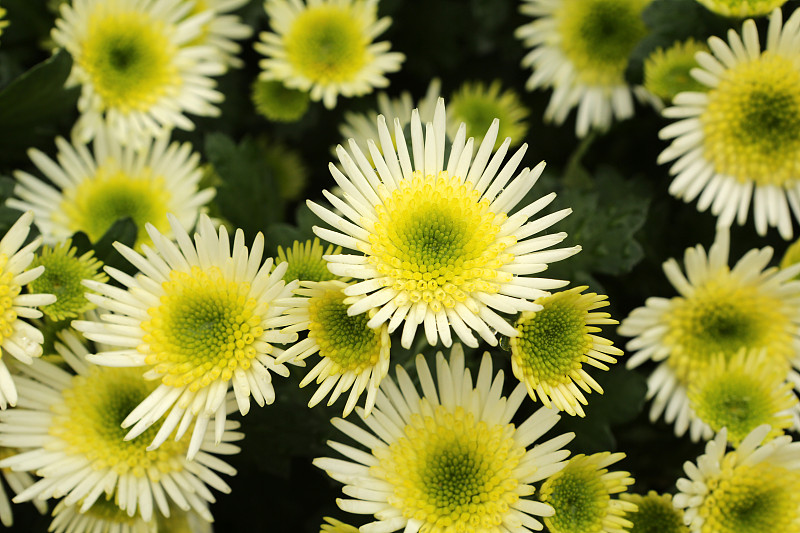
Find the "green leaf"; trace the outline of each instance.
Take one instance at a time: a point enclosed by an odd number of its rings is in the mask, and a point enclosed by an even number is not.
[[[295,214],[296,224],[292,224],[281,222],[270,225],[265,232],[266,246],[266,250],[271,251],[272,255],[277,255],[277,247],[280,246],[284,248],[291,247],[294,241],[302,242],[310,239],[314,240],[313,226],[319,226],[331,229],[329,225],[323,221],[312,212],[304,202],[297,207]],[[326,248],[328,243],[321,241]]]
[[[72,68],[72,57],[66,52],[62,50],[50,58],[34,67],[15,80],[0,93],[0,153],[5,160],[24,159],[27,148],[51,141],[58,132],[64,120],[72,118],[71,111],[75,109],[80,87],[65,89],[64,84]]]
[[[216,202],[223,217],[232,223],[235,227],[243,229],[246,235],[251,238],[271,224],[282,220],[284,211],[284,201],[279,194],[277,183],[273,180],[268,164],[256,142],[249,138],[245,138],[237,145],[228,135],[213,133],[205,137],[205,156],[214,166],[216,171],[222,179],[222,184],[217,188]]]
[[[138,230],[137,225],[130,216],[116,221],[94,245],[95,257],[105,264],[126,272],[130,273],[136,270],[125,258],[120,255],[113,245],[116,241],[129,247],[133,247],[136,241]],[[80,233],[74,235],[81,243]],[[80,244],[85,247],[85,242]]]

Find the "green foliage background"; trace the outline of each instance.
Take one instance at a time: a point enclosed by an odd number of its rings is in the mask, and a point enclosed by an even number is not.
[[[551,230],[569,232],[568,245],[581,244],[583,253],[554,265],[547,274],[610,295],[612,317],[620,320],[650,296],[676,294],[662,274],[661,263],[670,257],[681,257],[686,246],[712,243],[715,219],[667,195],[667,167],[655,165],[657,154],[667,145],[656,137],[665,122],[653,109],[638,107],[636,118],[614,125],[610,131],[579,142],[574,135],[574,114],[561,128],[541,123],[550,92],[524,92],[524,84],[530,72],[519,67],[525,50],[512,32],[530,19],[518,14],[518,0],[381,0],[379,13],[395,20],[383,38],[408,57],[401,71],[390,76],[389,95],[407,90],[420,99],[432,78],[440,77],[445,98],[467,80],[502,80],[503,86],[516,89],[531,112],[526,167],[545,159],[549,165],[534,192],[536,198],[554,190],[560,194],[552,209],[571,207],[575,212]],[[225,98],[220,118],[195,118],[196,131],[175,131],[174,138],[190,141],[214,169],[207,179],[219,189],[212,212],[244,230],[250,242],[258,231],[264,232],[271,253],[297,239],[312,237],[311,226],[319,223],[304,205],[303,198],[322,199],[321,190],[334,186],[327,168],[344,111],[376,108],[374,94],[360,99],[341,98],[333,111],[314,103],[302,120],[294,124],[273,124],[259,117],[251,106],[249,86],[258,74],[258,55],[252,50],[252,41],[242,43],[245,68],[232,70],[218,81]],[[240,474],[228,480],[233,490],[212,506],[216,531],[317,532],[323,516],[329,515],[357,525],[362,518],[337,510],[335,498],[341,496],[340,486],[310,464],[314,457],[330,453],[324,442],[336,435],[327,420],[341,414],[342,404],[306,408],[314,388],[298,389],[300,376],[296,370],[289,379],[275,379],[276,402],[262,409],[255,407],[242,421],[245,437],[242,454],[229,458]],[[51,57],[49,34],[55,18],[50,0],[3,0],[11,24],[0,38],[0,193],[5,199],[12,190],[11,174],[14,169],[32,169],[25,150],[33,146],[53,155],[55,135],[67,136],[76,118],[77,90],[62,89],[72,61],[64,52]],[[568,447],[572,452],[623,451],[629,456],[618,465],[637,478],[633,491],[673,491],[684,460],[695,459],[702,446],[673,436],[671,426],[649,423],[644,398],[647,367],[626,371],[623,360],[608,373],[595,373],[607,392],[602,396],[591,394],[586,419],[565,416],[553,432],[576,431],[577,437]],[[655,0],[644,15],[651,32],[634,51],[629,72],[631,81],[641,80],[641,61],[654,48],[680,38],[719,35],[740,23],[713,16],[692,0]],[[299,152],[309,175],[305,193],[299,201],[282,198],[262,147],[279,144]],[[748,248],[773,245],[779,257],[788,245],[772,231],[763,239],[749,226],[733,228],[731,257],[736,260]],[[99,258],[113,265],[127,268],[109,245],[115,239],[131,242],[131,224],[120,221],[96,247]],[[15,507],[16,531],[45,531],[50,521],[27,505]],[[243,7],[238,14],[258,32],[269,28],[260,0]],[[416,352],[435,353],[423,340],[411,351],[392,346],[393,361],[410,369]],[[496,367],[505,369],[509,389],[515,384],[507,351],[500,347],[491,350]],[[6,229],[19,213],[0,207],[0,229]],[[526,400],[520,414],[531,413],[539,405]],[[605,335],[623,347],[613,328],[606,328]],[[799,2],[791,1],[783,9],[791,12]],[[484,348],[471,354],[473,363]]]

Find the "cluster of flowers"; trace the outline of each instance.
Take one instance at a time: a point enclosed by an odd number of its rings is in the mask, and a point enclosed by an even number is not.
[[[800,10],[783,23],[780,9],[772,12],[764,51],[753,19],[723,39],[710,37],[707,51],[692,41],[653,55],[649,86],[631,87],[624,79],[629,53],[648,31],[641,17],[648,0],[525,0],[521,12],[537,17],[517,33],[532,50],[522,64],[534,68],[528,86],[554,89],[544,118],[560,123],[577,107],[576,134],[581,137],[632,115],[635,97],[678,119],[660,133],[673,142],[661,155],[676,176],[670,192],[720,216],[717,238],[707,255],[702,245],[686,250],[684,274],[673,258],[663,268],[680,297],[650,299],[621,323],[618,333],[630,337],[628,367],[658,361],[648,383],[652,417],[674,422],[676,434],[708,441],[704,455],[687,464],[675,495],[625,493],[634,480],[626,471],[608,471],[625,453],[569,454],[570,432],[541,440],[564,414],[584,417],[588,393],[604,391],[587,370],[607,370],[623,352],[597,333],[618,321],[601,311],[608,298],[562,281],[535,276],[581,249],[558,246],[568,235],[542,233],[571,213],[567,208],[536,218],[556,196],[529,199],[545,165],[520,169],[525,143],[505,159],[527,113],[499,84],[467,84],[454,94],[447,113],[436,80],[417,110],[409,97],[379,96],[380,113],[347,116],[331,173],[339,190],[322,192],[329,205],[308,200],[319,240],[298,243],[266,260],[263,234],[251,241],[203,212],[215,190],[201,187],[200,157],[187,143],[170,142],[171,129],[195,127],[186,114],[215,115],[223,98],[211,78],[241,64],[237,42],[253,32],[233,14],[246,0],[77,0],[62,6],[52,37],[75,61],[68,83],[82,88],[72,142],[58,137],[56,160],[33,148],[28,155],[43,178],[18,170],[11,206],[25,212],[0,241],[0,466],[17,502],[32,501],[43,510],[56,498],[52,531],[209,530],[214,493],[231,491],[221,475],[237,474],[220,456],[236,454],[244,434],[228,415],[275,402],[273,379],[316,360],[299,385],[317,384],[308,406],[346,396],[342,417],[331,422],[356,445],[330,441],[337,457],[318,457],[313,463],[344,486],[340,509],[376,518],[358,529],[331,518],[320,529],[330,532],[522,532],[546,528],[553,533],[642,531],[797,531],[800,526],[800,445],[783,432],[800,427],[800,404],[793,390],[800,387],[800,265],[769,268],[772,249],[752,250],[730,269],[728,225],[745,222],[753,199],[756,230],[792,237],[791,209],[800,217],[795,175],[800,119]],[[289,120],[311,100],[332,109],[339,98],[362,95],[389,84],[385,74],[398,71],[405,56],[374,40],[392,21],[377,18],[377,0],[266,0],[272,31],[260,35],[262,77],[252,88],[256,106],[274,120]],[[131,217],[140,231],[133,246],[113,245],[136,272],[132,275],[78,251],[70,238],[79,231],[96,243],[118,219]],[[393,332],[407,350],[419,338],[451,349],[432,364],[419,354],[414,377],[401,366],[389,377]],[[488,351],[472,366],[463,347],[496,346],[506,338],[517,386],[505,396],[503,370],[495,372]],[[689,70],[697,83],[687,91],[657,91],[676,60]],[[501,116],[481,131],[480,102],[489,100]],[[524,420],[514,420],[526,397],[545,404]],[[11,525],[11,509],[4,491],[0,496],[0,520]],[[32,223],[42,234],[28,243]]]

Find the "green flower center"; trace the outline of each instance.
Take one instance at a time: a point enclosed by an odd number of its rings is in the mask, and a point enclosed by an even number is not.
[[[575,305],[578,295],[562,291],[540,302],[544,306],[541,310],[525,316],[530,318],[520,320],[516,326],[521,335],[511,340],[515,347],[514,354],[518,365],[525,375],[538,383],[567,383],[571,381],[570,375],[581,368],[581,364],[588,359],[587,352],[594,346],[586,324],[587,310]]]
[[[646,496],[631,495],[630,501],[634,502],[638,507],[637,511],[627,514],[626,518],[633,522],[633,527],[629,529],[629,533],[689,533],[689,529],[683,524],[683,515],[682,511],[674,507],[670,496],[660,496],[655,493],[651,493]]]
[[[644,85],[647,90],[666,101],[671,101],[678,93],[687,91],[706,92],[708,88],[693,78],[690,74],[691,69],[699,67],[695,59],[695,54],[700,51],[707,51],[707,46],[690,39],[685,42],[679,42],[666,50],[659,48],[645,60],[644,69]]]
[[[483,137],[495,118],[499,119],[500,126],[494,148],[498,149],[508,136],[512,139],[511,146],[520,144],[527,133],[527,125],[524,121],[528,114],[528,110],[522,106],[516,93],[510,90],[500,93],[501,86],[498,80],[487,87],[482,83],[465,83],[460,90],[453,94],[447,107],[449,123],[447,132],[454,137],[461,122],[466,124],[466,137],[474,137],[476,145],[483,141]]]
[[[418,170],[411,179],[401,181],[399,187],[390,194],[382,190],[383,203],[375,206],[378,217],[370,236],[368,259],[384,277],[385,284],[404,294],[406,301],[428,303],[434,311],[463,302],[470,293],[480,291],[491,293],[499,292],[499,283],[510,281],[511,274],[498,272],[497,269],[513,260],[513,256],[503,251],[517,241],[514,237],[496,238],[506,215],[491,213],[488,199],[479,200],[479,194],[470,183],[462,183],[459,177],[451,177],[445,172],[424,177]]]
[[[721,353],[728,359],[741,349],[767,349],[770,361],[781,362],[789,359],[793,353],[791,331],[795,330],[790,319],[784,312],[782,302],[751,285],[744,285],[726,273],[720,273],[716,278],[697,288],[689,298],[674,298],[673,310],[668,318],[668,330],[664,337],[664,343],[672,348],[667,362],[675,371],[679,379],[687,381],[692,373],[707,368],[713,355]]]
[[[293,122],[299,120],[307,111],[309,104],[309,96],[307,92],[289,88],[279,81],[267,80],[256,80],[253,84],[251,93],[253,102],[257,111],[267,119],[282,122]]]
[[[29,284],[30,293],[54,294],[57,299],[55,303],[40,307],[41,311],[54,321],[58,321],[76,317],[81,313],[94,307],[84,296],[88,289],[81,284],[84,279],[93,279],[97,281],[104,281],[108,278],[100,272],[102,264],[91,256],[92,252],[79,258],[75,256],[77,250],[71,247],[71,240],[54,248],[44,247],[31,264],[31,268],[41,265],[45,266],[45,272]]]
[[[284,37],[284,44],[288,61],[300,74],[317,83],[325,84],[351,81],[367,62],[369,38],[357,17],[348,9],[339,5],[325,4],[307,8],[299,14]]]
[[[367,326],[368,318],[364,313],[348,317],[347,310],[348,306],[344,303],[345,296],[339,288],[325,291],[320,295],[311,298],[308,305],[309,317],[309,338],[314,339],[319,347],[319,356],[328,358],[338,366],[341,373],[351,371],[357,374],[376,365],[381,357],[381,329],[372,329]]]
[[[377,475],[394,486],[394,492],[388,499],[388,503],[401,510],[404,516],[424,522],[423,530],[432,533],[443,533],[451,531],[466,531],[493,530],[501,524],[511,505],[519,499],[517,489],[521,486],[513,473],[525,451],[513,441],[513,425],[489,425],[483,421],[477,422],[472,414],[459,407],[452,412],[439,405],[433,411],[433,416],[412,415],[410,422],[403,430],[403,436],[386,449],[375,451],[380,463],[375,468]]]
[[[110,166],[100,166],[93,178],[82,181],[76,186],[65,190],[61,207],[67,219],[64,224],[73,231],[84,231],[92,242],[97,242],[117,220],[130,217],[137,226],[137,245],[152,244],[144,228],[148,222],[163,232],[169,228],[167,216],[170,194],[166,189],[163,177],[153,175],[149,168],[143,168],[138,176],[131,176]]]
[[[155,469],[162,474],[182,470],[182,465],[175,458],[185,455],[188,444],[187,438],[180,441],[169,440],[156,450],[150,451],[145,450],[156,436],[159,424],[155,424],[137,437],[129,441],[123,440],[128,430],[120,427],[121,422],[155,389],[155,383],[143,380],[140,369],[96,367],[92,366],[88,375],[74,377],[70,387],[63,391],[63,403],[52,406],[54,417],[49,433],[66,444],[65,453],[85,456],[91,463],[94,469],[111,468],[119,475],[130,473],[138,477],[145,477]]]
[[[556,477],[548,480],[542,488],[541,497],[542,501],[552,506],[555,511],[554,515],[545,519],[548,529],[553,533],[574,533],[599,532],[603,531],[603,522],[607,513],[608,503],[610,499],[607,489],[593,463],[576,463],[572,461]]]
[[[641,17],[641,13],[650,0],[564,0],[562,6],[556,14],[561,38],[560,46],[567,57],[574,65],[580,82],[591,85],[616,85],[624,83],[624,72],[627,66],[629,57],[635,46],[647,33],[647,29]]]
[[[771,388],[778,383],[763,383],[759,376],[751,376],[741,373],[734,374],[726,373],[719,375],[718,379],[712,380],[703,387],[693,404],[696,415],[716,431],[727,426],[731,442],[740,442],[752,429],[764,423],[771,423],[776,412]]]
[[[775,8],[782,6],[787,0],[697,0],[702,4],[712,11],[719,14],[727,16],[746,17],[764,15],[770,12]]]
[[[712,481],[709,485],[710,493],[706,498],[699,510],[700,516],[706,518],[700,533],[768,533],[793,530],[800,519],[800,476],[796,471],[792,471],[767,463],[763,463],[753,466],[740,465],[735,468],[723,468],[721,479]]]
[[[704,146],[707,158],[713,163],[717,172],[734,177],[741,182],[755,181],[756,185],[773,185],[782,186],[794,181],[800,170],[800,72],[789,59],[766,52],[758,59],[740,64],[726,72],[716,89],[710,90],[708,106],[700,118],[705,136]]]
[[[145,336],[139,350],[146,355],[146,364],[154,365],[154,370],[162,375],[162,381],[165,385],[179,387],[189,385],[190,390],[195,392],[217,380],[230,381],[236,368],[249,369],[252,359],[257,356],[256,342],[263,333],[261,318],[266,309],[249,295],[250,283],[228,281],[218,267],[210,267],[205,271],[194,265],[190,272],[170,271],[170,280],[163,283],[164,292],[158,305],[148,309],[149,320],[142,323]]]
[[[163,23],[138,12],[106,14],[101,7],[89,17],[87,36],[75,61],[87,72],[92,81],[94,90],[100,95],[106,108],[116,108],[123,112],[147,110],[164,94],[175,89],[180,82],[172,62],[177,50],[165,35],[167,29]]]

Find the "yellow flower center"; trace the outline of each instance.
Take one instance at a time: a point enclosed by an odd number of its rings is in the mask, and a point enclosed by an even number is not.
[[[501,524],[511,505],[519,499],[520,482],[515,478],[515,470],[525,452],[513,439],[514,425],[490,425],[483,421],[477,422],[474,416],[459,406],[452,412],[441,406],[432,409],[429,416],[414,414],[403,431],[404,435],[388,448],[374,451],[380,463],[373,468],[375,475],[393,485],[394,490],[387,503],[402,511],[404,517],[424,521],[422,530],[430,533],[459,532],[492,530]]]
[[[308,335],[319,345],[319,355],[334,362],[339,373],[352,372],[359,374],[365,370],[374,367],[380,359],[381,349],[381,329],[374,329],[367,327],[368,317],[364,313],[353,316],[347,316],[347,306],[344,302],[345,296],[339,288],[324,291],[321,295],[310,298],[308,306],[309,318]]]
[[[10,258],[5,254],[0,252],[0,345],[13,334],[14,330],[13,325],[17,319],[17,314],[14,308],[14,299],[21,293],[21,287],[13,282],[15,275],[11,272],[5,270]]]
[[[249,296],[250,283],[228,281],[218,267],[203,270],[194,265],[189,273],[176,271],[170,272],[170,279],[162,284],[164,291],[159,304],[148,309],[149,319],[141,324],[145,334],[138,351],[146,354],[146,363],[154,366],[154,370],[160,374],[165,385],[177,387],[188,386],[191,391],[195,392],[217,380],[230,381],[236,368],[248,369],[258,353],[257,346],[261,344],[260,353],[270,349],[269,345],[259,340],[264,331],[260,325],[267,306]]]
[[[731,176],[743,183],[753,181],[758,185],[772,185],[783,186],[795,180],[800,172],[800,70],[792,60],[766,52],[758,59],[739,64],[725,73],[717,88],[708,92],[708,107],[700,118],[703,125],[705,157],[713,163],[718,173]]]
[[[185,455],[188,448],[188,440],[168,440],[156,450],[150,451],[146,450],[154,438],[160,424],[154,425],[139,436],[129,441],[123,440],[128,430],[119,426],[133,409],[150,394],[155,387],[155,383],[143,380],[140,369],[114,368],[91,366],[88,375],[74,377],[70,387],[63,391],[63,402],[52,407],[54,418],[48,433],[66,443],[64,451],[71,455],[81,455],[89,460],[95,470],[110,468],[119,475],[130,473],[137,477],[152,476],[182,470],[182,465],[177,459]]]
[[[159,98],[168,93],[173,94],[181,82],[173,61],[177,51],[166,35],[168,29],[164,23],[140,12],[109,12],[104,8],[99,6],[89,18],[87,25],[87,37],[81,45],[81,50],[75,60],[89,75],[94,91],[102,98],[105,108],[115,108],[123,112],[148,110]]]
[[[625,83],[624,74],[631,53],[636,45],[647,33],[647,29],[641,17],[641,13],[650,0],[563,0],[562,5],[556,13],[561,48],[566,56],[574,65],[579,81],[588,85],[617,85]]]
[[[402,294],[401,300],[413,303],[424,301],[436,312],[444,307],[451,308],[474,292],[497,293],[501,284],[512,280],[512,274],[497,271],[515,257],[504,250],[517,242],[514,236],[497,237],[507,215],[490,212],[488,199],[479,200],[480,192],[473,190],[472,184],[442,172],[437,176],[430,175],[424,176],[417,170],[411,179],[402,180],[398,188],[389,194],[384,190],[380,191],[383,203],[376,206],[378,221],[371,232],[368,259],[383,277],[383,283]]]
[[[722,15],[729,16],[746,17],[764,15],[771,12],[774,8],[782,6],[788,0],[697,0],[710,10]]]
[[[512,361],[522,372],[526,379],[538,384],[543,383],[555,386],[559,384],[567,384],[571,382],[571,376],[581,368],[583,362],[588,360],[587,352],[593,347],[593,341],[586,323],[588,308],[577,305],[581,295],[574,291],[563,291],[537,302],[544,306],[540,311],[524,314],[516,326],[520,336],[510,339],[512,350]]]
[[[736,453],[730,453],[723,459],[722,470],[718,478],[707,483],[709,492],[699,510],[699,515],[705,519],[700,533],[772,533],[780,531],[795,531],[800,520],[800,474],[795,470],[790,470],[768,463],[762,463],[755,465],[741,465],[733,468],[731,464]]]
[[[170,194],[166,189],[164,178],[160,176],[154,176],[150,168],[144,167],[137,176],[130,176],[111,164],[99,166],[93,179],[82,180],[77,186],[64,190],[61,208],[67,220],[61,221],[72,231],[84,231],[92,242],[97,242],[117,220],[130,217],[137,226],[137,245],[150,244],[150,240],[145,230],[146,222],[151,224],[164,233],[169,227],[167,216]]]
[[[779,299],[764,293],[757,287],[745,284],[723,271],[700,287],[688,298],[674,298],[672,310],[668,316],[668,330],[663,339],[664,344],[671,348],[667,362],[680,380],[687,382],[694,373],[705,369],[715,354],[721,354],[728,360],[742,348],[749,350],[767,349],[769,364],[784,366],[794,354],[792,332],[797,328],[784,310],[784,305]]]
[[[317,83],[326,84],[352,81],[369,59],[368,47],[370,39],[358,19],[350,9],[339,5],[325,4],[307,8],[299,14],[284,37],[284,45],[288,61],[299,74]]]

